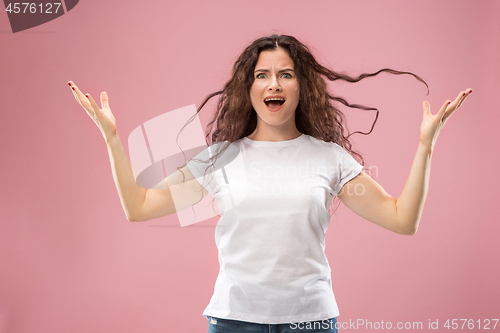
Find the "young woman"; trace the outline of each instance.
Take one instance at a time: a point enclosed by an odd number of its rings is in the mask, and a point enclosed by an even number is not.
[[[182,168],[165,179],[167,189],[145,189],[136,185],[130,162],[118,136],[115,119],[110,110],[107,93],[101,92],[101,109],[89,94],[84,94],[70,81],[74,95],[100,129],[107,143],[113,175],[124,210],[129,221],[145,221],[176,212],[173,195],[185,198],[185,207],[212,192],[222,213],[216,228],[216,243],[219,250],[220,271],[211,301],[203,313],[209,320],[209,332],[336,332],[336,318],[339,313],[331,285],[331,272],[324,250],[324,235],[330,219],[328,209],[335,196],[358,215],[380,226],[400,234],[413,235],[417,230],[428,189],[431,157],[436,140],[445,123],[471,92],[471,88],[461,92],[454,101],[446,101],[437,114],[432,115],[428,101],[423,101],[423,119],[420,130],[420,142],[405,186],[397,199],[391,196],[374,180],[362,171],[364,163],[361,155],[353,150],[344,129],[342,113],[332,104],[332,100],[353,107],[369,110],[375,109],[349,104],[342,98],[330,95],[324,78],[354,82],[379,73],[409,74],[424,82],[415,74],[387,69],[353,78],[330,70],[317,63],[305,45],[292,36],[274,36],[259,38],[246,48],[234,65],[232,76],[223,89],[208,96],[199,109],[212,97],[219,95],[218,107],[206,133],[212,144],[228,143],[207,160],[193,158]],[[227,163],[225,173],[214,173],[204,181],[198,181],[230,147],[237,148],[239,163]],[[229,194],[243,199],[229,206]],[[172,184],[187,184],[174,190]]]

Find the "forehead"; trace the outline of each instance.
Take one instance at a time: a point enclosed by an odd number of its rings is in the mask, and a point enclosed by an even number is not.
[[[270,50],[262,51],[259,55],[255,70],[256,69],[272,67],[282,68],[286,67],[294,69],[294,65],[293,61],[290,57],[286,51],[281,48],[276,49],[278,50]]]

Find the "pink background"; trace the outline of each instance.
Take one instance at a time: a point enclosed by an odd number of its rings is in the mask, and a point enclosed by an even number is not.
[[[222,87],[238,54],[255,38],[274,33],[292,34],[310,46],[320,61],[334,69],[354,75],[387,67],[412,71],[422,76],[430,85],[429,97],[422,85],[410,77],[383,75],[354,85],[334,84],[331,89],[349,100],[380,108],[381,114],[374,132],[368,136],[354,136],[353,143],[364,155],[367,164],[376,169],[375,178],[391,194],[397,198],[405,182],[418,142],[422,100],[429,99],[434,114],[446,99],[454,99],[460,91],[469,87],[475,89],[464,105],[450,120],[439,137],[433,160],[430,190],[418,233],[410,237],[389,232],[358,217],[341,206],[329,226],[326,251],[332,268],[333,287],[340,309],[339,323],[363,319],[373,322],[422,322],[426,329],[429,321],[439,320],[440,329],[447,319],[499,319],[500,275],[499,259],[498,166],[500,69],[500,1],[494,1],[231,1],[166,1],[144,2],[82,0],[71,12],[51,22],[13,35],[5,12],[0,13],[0,98],[1,102],[0,141],[0,332],[207,332],[207,320],[201,315],[211,296],[218,269],[213,220],[180,229],[176,215],[142,223],[127,222],[111,174],[107,151],[100,132],[72,96],[66,81],[71,80],[96,99],[101,91],[107,90],[124,146],[131,131],[142,123],[165,112],[192,104],[199,105],[206,95]],[[368,130],[374,114],[346,110],[353,129]],[[204,125],[210,114],[208,107],[201,116]]]

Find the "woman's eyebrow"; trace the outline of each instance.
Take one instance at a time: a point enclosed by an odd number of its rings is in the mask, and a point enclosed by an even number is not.
[[[294,70],[290,68],[285,68],[287,69],[283,69],[277,72],[279,73],[283,72],[288,71],[294,72]],[[255,70],[254,73],[259,72],[269,72],[269,70],[267,69],[257,69],[259,70]]]

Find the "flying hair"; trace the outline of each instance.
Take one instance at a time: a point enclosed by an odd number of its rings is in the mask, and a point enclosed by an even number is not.
[[[205,140],[208,146],[218,143],[228,142],[226,145],[217,145],[216,153],[207,161],[202,161],[209,164],[206,171],[210,168],[231,143],[250,135],[255,130],[257,123],[257,115],[251,104],[250,95],[250,89],[254,80],[254,71],[261,51],[281,49],[285,50],[293,61],[300,88],[300,100],[295,112],[295,121],[298,131],[324,141],[336,143],[347,151],[365,168],[364,160],[361,154],[354,149],[349,139],[353,134],[369,135],[373,131],[379,116],[379,110],[373,107],[352,103],[341,97],[329,93],[326,79],[332,82],[341,81],[352,83],[384,73],[396,75],[410,75],[426,86],[428,95],[429,88],[426,82],[419,76],[411,72],[384,68],[372,73],[364,73],[354,77],[342,72],[334,71],[318,63],[306,45],[302,43],[291,35],[273,35],[257,39],[245,48],[233,66],[231,77],[222,89],[208,95],[197,109],[197,113],[191,117],[181,130],[191,122],[203,108],[210,99],[219,95],[217,105],[212,118],[207,127],[205,134]],[[350,133],[346,130],[345,114],[337,107],[337,102],[349,108],[375,112],[375,117],[369,132],[357,131]]]

